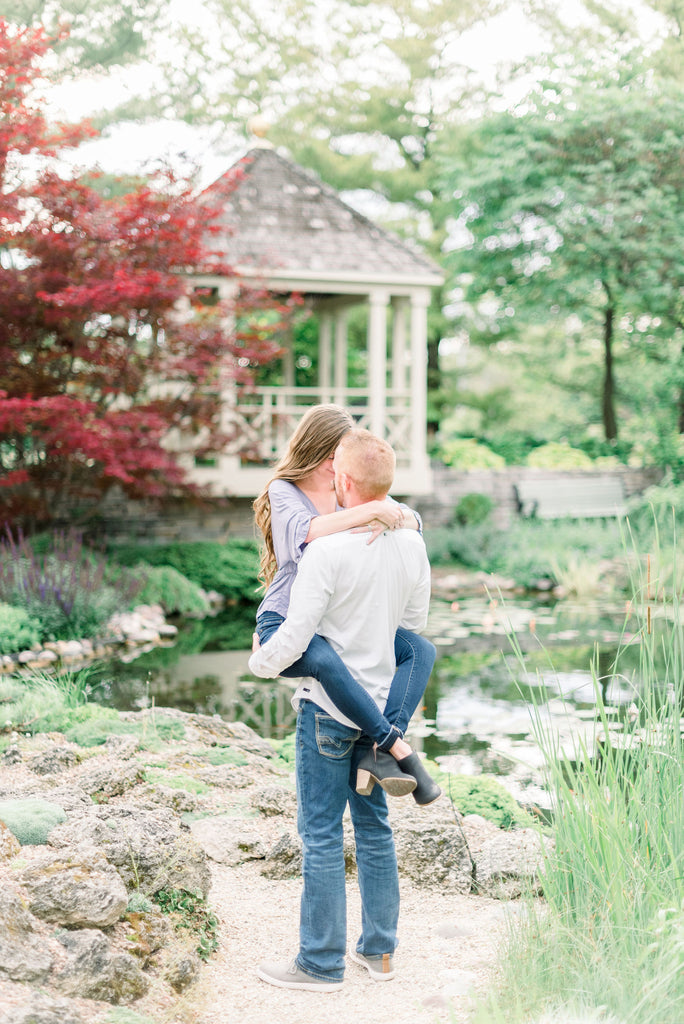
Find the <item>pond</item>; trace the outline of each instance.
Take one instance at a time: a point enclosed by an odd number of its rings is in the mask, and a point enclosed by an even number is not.
[[[465,774],[496,773],[522,804],[549,807],[541,773],[542,756],[536,741],[531,705],[538,709],[538,721],[558,737],[559,748],[571,751],[581,736],[591,750],[597,719],[597,690],[609,716],[618,720],[629,712],[638,686],[638,642],[630,633],[624,605],[530,599],[491,600],[486,596],[470,595],[456,601],[433,598],[427,634],[437,646],[438,656],[421,711],[413,720],[410,737],[413,744],[450,771]],[[99,668],[91,698],[126,711],[154,705],[212,714],[246,723],[263,737],[280,739],[294,729],[296,717],[290,702],[294,685],[289,681],[262,681],[248,675],[248,650],[219,650],[222,632],[227,646],[234,623],[229,613],[213,624],[207,648],[196,650],[203,643],[200,623],[186,624],[173,645],[158,647],[127,662],[120,660]],[[620,659],[620,676],[614,678],[611,670],[619,647],[625,648]]]

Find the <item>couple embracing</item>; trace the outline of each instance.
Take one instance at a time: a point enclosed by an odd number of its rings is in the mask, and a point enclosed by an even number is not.
[[[434,646],[417,632],[426,625],[430,591],[430,571],[418,514],[389,498],[396,460],[390,444],[357,427],[343,408],[325,404],[307,410],[267,488],[254,502],[256,521],[265,539],[260,573],[268,589],[259,609],[250,671],[266,679],[282,675],[300,680],[292,700],[297,711],[296,764],[298,826],[303,848],[303,890],[301,904],[299,952],[292,962],[267,962],[258,967],[259,978],[279,987],[331,992],[342,986],[346,949],[346,908],[342,818],[348,803],[354,828],[362,913],[362,934],[349,954],[376,982],[392,979],[399,908],[397,862],[385,795],[412,795],[418,804],[432,803],[441,792],[403,735],[425,689],[435,658]]]

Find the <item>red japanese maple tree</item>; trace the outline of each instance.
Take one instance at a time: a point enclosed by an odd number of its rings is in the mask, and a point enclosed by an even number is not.
[[[60,176],[47,159],[92,133],[87,126],[49,126],[33,87],[51,43],[39,29],[12,30],[0,19],[0,523],[45,522],[79,508],[91,507],[116,483],[129,498],[155,498],[192,492],[178,452],[184,438],[195,452],[217,451],[229,440],[220,428],[220,392],[229,378],[241,387],[249,384],[254,366],[271,359],[279,351],[276,336],[289,309],[261,294],[242,295],[241,304],[202,306],[192,283],[192,273],[231,273],[207,241],[220,210],[195,194],[192,184],[166,171],[122,197],[106,198],[82,178]],[[269,311],[259,317],[259,328],[229,329],[226,323],[249,324],[256,309]],[[212,204],[223,198],[214,191]]]

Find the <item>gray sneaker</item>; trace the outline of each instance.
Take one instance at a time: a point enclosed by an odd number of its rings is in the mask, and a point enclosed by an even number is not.
[[[342,979],[319,979],[301,970],[298,966],[296,960],[289,962],[281,962],[269,961],[261,963],[256,970],[259,978],[272,985],[284,988],[323,992],[328,992],[340,989],[343,983]]]
[[[393,967],[393,958],[391,954],[386,954],[376,957],[368,958],[354,949],[351,949],[349,953],[350,958],[355,962],[368,970],[370,977],[373,981],[381,982],[390,980],[394,978],[395,974]]]

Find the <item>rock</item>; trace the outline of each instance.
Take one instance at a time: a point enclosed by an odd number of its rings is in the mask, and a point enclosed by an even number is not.
[[[88,929],[76,931],[65,931],[57,933],[57,938],[68,952],[68,963],[56,976],[57,985],[64,993],[69,995],[101,1000],[117,1005],[130,1003],[146,993],[149,987],[149,981],[143,973],[133,956],[127,953],[119,953],[112,950],[110,942],[101,931]]]
[[[464,894],[471,892],[473,881],[473,865],[463,830],[460,826],[439,822],[411,823],[395,833],[395,844],[399,871],[420,885],[437,885],[455,893]]]
[[[74,1008],[70,1001],[65,999],[55,998],[42,991],[35,990],[25,986],[19,1001],[10,1007],[0,1009],[0,1024],[83,1024],[83,1018]]]
[[[158,907],[152,906],[149,911],[130,911],[125,917],[128,927],[127,940],[128,938],[127,951],[142,961],[143,967],[147,966],[152,958],[168,941],[171,931],[171,925]]]
[[[296,797],[293,791],[281,786],[274,785],[259,789],[251,798],[251,805],[265,815],[270,816],[296,813]]]
[[[153,803],[170,808],[180,814],[191,812],[197,809],[199,802],[197,796],[184,790],[156,784],[143,786],[140,794]]]
[[[300,838],[295,834],[288,832],[283,834],[272,849],[267,854],[263,875],[269,878],[276,879],[291,878],[301,874],[302,868],[302,851]]]
[[[102,851],[87,846],[76,851],[66,851],[62,854],[50,853],[42,856],[22,872],[19,877],[28,894],[28,909],[37,917],[47,922],[69,927],[89,928],[107,927],[116,923],[125,910],[128,902],[127,891],[118,872],[107,861]]]
[[[40,982],[45,980],[51,970],[53,958],[46,940],[36,932],[38,921],[26,908],[20,891],[14,886],[5,884],[0,889],[0,976],[4,975],[14,981],[27,982],[35,981]]]
[[[539,890],[538,874],[542,861],[544,848],[539,834],[533,828],[506,832],[500,832],[485,841],[481,849],[475,856],[475,879],[476,889],[480,894],[500,899],[510,899],[518,897],[525,893]]]
[[[179,993],[183,991],[191,984],[197,980],[199,976],[201,968],[201,962],[199,957],[195,952],[190,952],[182,955],[175,959],[166,971],[165,976],[175,991]]]
[[[247,860],[266,858],[266,847],[258,834],[241,832],[239,819],[225,816],[213,817],[192,821],[191,831],[209,858],[216,862],[234,866]]]
[[[12,745],[7,747],[3,753],[2,760],[5,765],[14,765],[20,763],[24,759],[19,747],[15,744]]]
[[[79,785],[87,794],[100,800],[106,800],[116,796],[120,796],[144,781],[144,772],[141,766],[136,764],[123,764],[113,759],[99,758],[95,764],[88,764],[77,775]]]
[[[163,808],[150,810],[127,804],[113,806],[104,805],[90,808],[86,814],[73,814],[67,823],[53,830],[49,839],[53,846],[78,845],[81,841],[102,848],[108,861],[116,867],[127,888],[152,894],[166,887],[183,889],[206,897],[211,881],[205,853],[189,831],[183,829],[179,820],[170,810]]]
[[[0,820],[0,862],[11,859],[19,853],[21,846],[18,839],[4,822]]]
[[[75,750],[67,746],[57,746],[40,753],[29,759],[28,766],[35,774],[46,775],[59,773],[81,762],[81,757]]]

